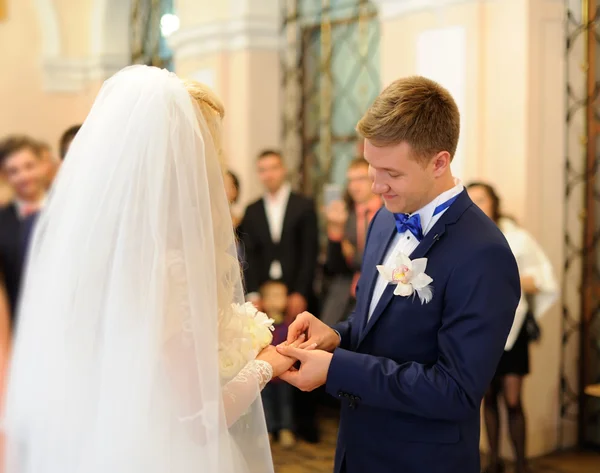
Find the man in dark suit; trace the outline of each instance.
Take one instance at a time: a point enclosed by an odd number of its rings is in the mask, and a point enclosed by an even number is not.
[[[292,191],[290,185],[286,180],[286,170],[281,155],[275,151],[268,150],[261,153],[257,161],[258,175],[266,191],[264,196],[248,206],[241,224],[242,238],[246,251],[245,282],[249,300],[261,305],[258,293],[261,285],[268,280],[282,280],[288,288],[290,295],[288,299],[288,314],[292,317],[305,310],[313,301],[314,296],[313,287],[318,255],[318,233],[317,220],[313,201]]]
[[[46,197],[45,192],[45,170],[37,141],[25,136],[12,136],[7,138],[0,143],[0,170],[14,192],[15,198],[6,206],[0,209],[0,266],[2,273],[2,279],[8,298],[11,318],[14,319],[21,283],[24,262],[32,230],[37,213],[43,205]]]
[[[270,280],[280,280],[288,287],[288,294],[287,316],[290,323],[297,314],[315,306],[315,297],[313,287],[318,255],[318,232],[317,219],[313,201],[292,191],[290,185],[286,180],[287,172],[281,155],[278,151],[267,150],[260,153],[257,162],[258,175],[266,191],[262,198],[248,206],[242,221],[239,232],[243,241],[245,258],[244,271],[247,298],[260,307],[259,290],[262,284]],[[300,395],[296,411],[298,433],[310,441],[317,441],[317,434],[315,424],[315,407],[312,397]]]
[[[480,473],[479,447],[480,429],[480,404],[502,354],[521,294],[518,270],[514,256],[498,227],[473,204],[460,182],[452,177],[450,166],[459,138],[459,111],[450,94],[436,83],[423,77],[411,77],[393,82],[376,100],[356,128],[365,138],[365,158],[369,162],[374,192],[383,196],[385,207],[374,218],[369,229],[357,294],[356,310],[350,318],[331,329],[308,313],[300,315],[288,331],[288,342],[307,332],[307,345],[316,344],[317,350],[305,350],[282,346],[279,352],[300,359],[301,368],[284,374],[281,378],[307,391],[324,384],[328,393],[343,400],[335,465],[335,472],[356,473]]]

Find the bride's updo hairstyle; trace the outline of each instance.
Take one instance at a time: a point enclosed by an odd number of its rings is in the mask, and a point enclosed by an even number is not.
[[[223,154],[221,134],[221,125],[225,112],[223,104],[217,95],[206,85],[196,81],[190,80],[185,80],[184,84],[190,96],[198,106],[207,124],[223,170],[225,173],[226,165]]]

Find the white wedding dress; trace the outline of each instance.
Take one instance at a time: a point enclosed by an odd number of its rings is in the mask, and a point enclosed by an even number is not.
[[[224,380],[219,367],[219,313],[234,302],[243,303],[243,292],[232,226],[223,184],[215,127],[221,121],[191,100],[184,84],[173,73],[143,66],[133,66],[122,71],[106,82],[70,150],[36,228],[27,268],[11,365],[3,424],[6,437],[6,473],[257,473],[274,472],[259,393],[271,376],[270,365],[248,358],[240,371]]]

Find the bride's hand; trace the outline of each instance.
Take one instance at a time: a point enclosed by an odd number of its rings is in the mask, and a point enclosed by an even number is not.
[[[273,379],[280,376],[291,368],[297,360],[280,354],[277,351],[275,346],[269,345],[259,353],[255,359],[265,361],[271,365],[273,369]],[[304,333],[291,345],[297,348],[305,339]],[[311,347],[306,348],[310,349]]]

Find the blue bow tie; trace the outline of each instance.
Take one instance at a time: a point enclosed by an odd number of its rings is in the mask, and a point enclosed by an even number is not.
[[[423,233],[420,215],[418,214],[414,214],[410,216],[406,214],[394,214],[395,222],[398,233],[403,233],[409,231],[420,241],[423,237]]]
[[[399,234],[409,231],[420,241],[424,238],[420,214],[416,213],[412,215],[402,214],[394,214],[396,227]],[[432,216],[435,216],[447,209],[456,201],[459,195],[456,195],[435,208]]]

